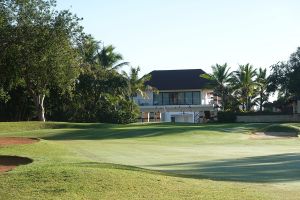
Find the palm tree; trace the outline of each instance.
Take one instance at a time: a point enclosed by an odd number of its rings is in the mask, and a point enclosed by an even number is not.
[[[222,98],[222,104],[223,110],[226,110],[228,106],[228,99],[230,94],[229,89],[230,91],[229,85],[232,74],[230,71],[230,67],[227,66],[227,63],[226,63],[222,65],[217,64],[214,66],[212,66],[212,73],[210,74],[206,74],[200,75],[200,77],[205,78],[211,81],[210,84],[214,89],[214,93],[218,96]]]
[[[253,68],[253,66],[248,63],[249,64],[244,65],[240,65],[238,70],[233,72],[234,73],[231,79],[231,84],[235,90],[235,94],[238,99],[239,99],[241,104],[242,104],[242,108],[245,112],[245,110],[250,111],[251,108],[253,104],[252,103],[253,97],[255,93],[255,89],[257,85],[255,79],[256,74],[257,76],[256,69]]]
[[[268,100],[268,96],[269,96],[267,92],[268,80],[266,69],[260,68],[259,67],[256,79],[257,87],[259,95],[259,100],[258,98],[260,111],[262,111],[263,105],[264,102]]]
[[[130,63],[128,62],[122,62],[123,58],[121,54],[114,52],[115,48],[114,46],[110,45],[106,46],[103,46],[103,47],[97,54],[98,61],[100,65],[102,68],[112,70],[110,69],[116,70],[125,65],[127,65]]]
[[[119,104],[122,100],[124,100],[123,96],[121,95],[114,95],[107,93],[104,96],[104,97],[112,106],[115,112],[117,111],[117,108]]]
[[[97,41],[91,36],[86,36],[86,37],[83,41],[80,48],[79,49],[80,53],[82,56],[83,62],[84,64],[88,64],[93,67],[100,68],[107,70],[116,70],[125,65],[129,65],[129,62],[122,62],[123,58],[121,54],[115,52],[115,47],[111,46],[113,45],[104,46],[101,48],[99,44],[102,42]]]
[[[87,63],[93,66],[98,64],[97,57],[97,52],[98,52],[100,48],[99,43],[101,43],[97,41],[91,36],[87,36],[83,41],[81,45],[81,48],[79,48],[80,54],[82,55],[83,63]]]
[[[145,83],[151,79],[151,75],[146,75],[141,78],[138,77],[140,69],[140,67],[135,68],[131,66],[129,74],[123,71],[123,76],[128,80],[129,90],[129,95],[131,100],[133,101],[133,98],[138,94],[142,96],[143,98],[147,98],[148,97],[146,93],[147,89],[151,89],[150,86],[146,86]]]

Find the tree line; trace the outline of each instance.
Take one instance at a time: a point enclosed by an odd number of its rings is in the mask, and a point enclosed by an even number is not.
[[[270,104],[268,101],[270,95],[276,92],[278,93],[278,100],[271,105],[274,106],[288,104],[289,102],[300,98],[300,46],[295,53],[292,53],[289,60],[279,62],[271,66],[269,75],[268,76],[266,68],[255,68],[251,65],[249,63],[244,65],[239,65],[237,70],[231,71],[229,66],[226,63],[222,65],[218,64],[212,66],[212,73],[201,75],[201,77],[211,80],[210,85],[214,90],[215,95],[221,98],[221,104],[220,106],[223,111],[233,111],[235,112],[240,111],[247,112],[252,110],[256,105],[259,109],[259,111],[263,111],[263,108]]]
[[[67,10],[57,11],[55,0],[2,0],[0,4],[0,121],[40,120],[93,122],[129,123],[135,121],[140,111],[132,99],[138,92],[143,96],[146,87],[144,83],[150,79],[149,75],[139,78],[140,67],[130,67],[129,73],[119,72],[121,67],[131,65],[124,61],[122,55],[116,51],[112,45],[105,46],[90,35],[86,33],[80,23],[82,19]],[[210,86],[214,88],[214,93],[222,99],[221,109],[232,111],[250,111],[255,104],[262,111],[268,100],[270,93],[279,92],[279,102],[283,103],[300,96],[300,47],[292,54],[289,60],[272,65],[269,76],[265,68],[255,68],[249,64],[241,65],[233,72],[227,64],[213,66],[211,74],[201,75],[210,80]]]
[[[0,2],[0,112],[0,121],[36,120],[43,121],[47,120],[64,121],[97,122],[126,123],[133,122],[139,113],[138,109],[132,98],[135,94],[141,92],[145,89],[144,83],[149,77],[138,78],[139,68],[131,67],[129,74],[124,72],[120,73],[118,69],[123,66],[129,66],[129,62],[124,62],[121,54],[117,53],[112,45],[104,46],[90,35],[85,33],[80,23],[82,19],[67,10],[57,11],[55,0],[5,0]]]

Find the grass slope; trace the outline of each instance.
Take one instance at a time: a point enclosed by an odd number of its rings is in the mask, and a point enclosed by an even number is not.
[[[96,124],[24,122],[20,123],[0,123],[0,136],[41,137],[41,142],[29,145],[0,148],[0,155],[11,155],[26,156],[34,159],[33,164],[18,167],[16,170],[0,175],[0,199],[209,199],[297,199],[300,194],[298,189],[300,185],[300,156],[299,139],[255,140],[250,140],[249,135],[252,131],[266,127],[269,124],[210,124],[204,125],[174,124],[154,124],[144,125],[140,124],[124,125]],[[300,127],[299,124],[289,124],[293,126]]]

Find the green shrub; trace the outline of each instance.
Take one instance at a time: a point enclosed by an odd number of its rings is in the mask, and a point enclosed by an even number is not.
[[[252,111],[248,111],[246,112],[237,112],[236,115],[241,116],[256,116],[260,115],[258,116],[265,115],[287,115],[291,113],[283,112],[279,112],[263,111],[256,111],[258,112]]]
[[[225,123],[231,123],[236,122],[237,114],[235,112],[227,111],[220,111],[222,112],[218,112],[218,117],[217,115],[218,121],[218,122]]]

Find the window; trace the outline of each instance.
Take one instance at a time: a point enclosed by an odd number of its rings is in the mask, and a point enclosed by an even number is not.
[[[201,103],[200,96],[200,92],[193,92],[193,105],[200,105]]]
[[[201,94],[198,90],[197,92],[164,92],[157,94],[153,94],[153,105],[200,105],[201,103]]]
[[[192,105],[193,103],[193,96],[192,92],[185,92],[185,104],[188,105]]]
[[[178,105],[178,93],[176,93],[172,92],[174,93],[169,93],[170,97],[170,105]]]
[[[163,105],[170,105],[169,97],[169,93],[163,93]]]
[[[162,105],[163,104],[162,99],[162,93],[156,94],[155,92],[153,95],[153,105]]]
[[[185,100],[184,96],[185,98],[185,93],[183,92],[179,92],[178,95],[178,104],[180,105],[184,105],[185,104]]]

